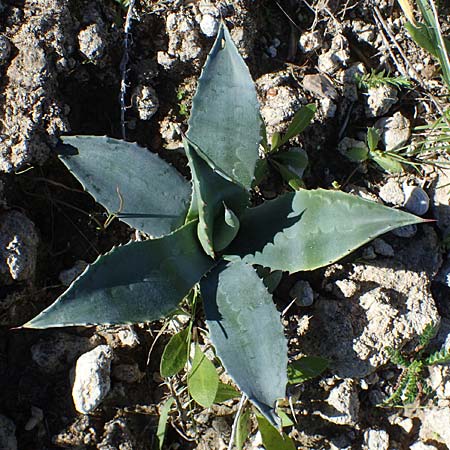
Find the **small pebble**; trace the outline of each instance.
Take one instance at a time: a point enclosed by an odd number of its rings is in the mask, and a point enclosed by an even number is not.
[[[430,202],[429,198],[426,192],[422,188],[415,186],[410,186],[404,185],[403,189],[405,197],[404,205],[403,205],[406,210],[416,215],[421,216],[425,214],[428,211]]]
[[[307,307],[312,305],[314,301],[314,293],[310,284],[308,281],[301,280],[296,282],[292,288],[291,287],[290,294],[291,298],[295,299],[295,303],[300,306]]]
[[[106,52],[107,43],[106,38],[106,33],[103,29],[99,24],[91,24],[79,32],[78,37],[78,42],[80,51],[91,63],[96,63],[102,60]]]
[[[402,238],[412,238],[417,232],[417,225],[413,224],[412,225],[408,225],[394,229],[392,232],[395,236]]]
[[[391,117],[384,117],[378,120],[373,126],[381,131],[381,141],[384,145],[386,151],[391,151],[403,146],[406,144],[411,135],[411,123],[408,118],[404,116],[401,112],[397,112]]]
[[[298,43],[299,48],[302,52],[306,53],[320,49],[322,45],[323,41],[322,34],[318,31],[311,32],[306,32],[301,35],[299,41],[299,45]]]
[[[81,413],[88,414],[96,409],[104,399],[109,392],[111,387],[110,378],[110,370],[113,353],[111,347],[105,345],[101,345],[80,356],[77,361],[75,371],[75,376],[72,391],[72,396],[76,410]]]
[[[121,381],[131,384],[140,382],[145,375],[145,373],[141,372],[137,363],[133,364],[121,364],[114,367],[112,373],[114,378]]]
[[[325,98],[329,98],[335,101],[339,96],[339,95],[333,84],[328,77],[322,74],[310,74],[304,76],[302,83],[304,89],[310,92],[314,95],[318,97]]]
[[[389,434],[385,430],[369,429],[364,432],[364,441],[363,450],[389,450]]]
[[[31,416],[29,420],[27,422],[24,427],[26,431],[30,431],[36,427],[42,421],[44,417],[43,410],[37,407],[33,406],[31,406]]]
[[[366,260],[372,260],[376,259],[377,256],[375,252],[374,247],[370,246],[369,246],[365,248],[364,247],[362,254],[362,258]]]
[[[372,243],[374,249],[376,253],[382,256],[389,257],[393,257],[395,253],[393,248],[390,244],[386,243],[383,239],[377,238]]]
[[[387,113],[392,106],[398,101],[397,91],[395,87],[388,85],[380,85],[382,86],[372,87],[368,89],[366,101],[365,112],[367,117],[378,117],[383,115]]]
[[[155,90],[151,86],[143,85],[139,85],[134,89],[133,94],[133,102],[136,109],[141,120],[150,120],[154,115],[157,111],[159,107],[159,101]]]

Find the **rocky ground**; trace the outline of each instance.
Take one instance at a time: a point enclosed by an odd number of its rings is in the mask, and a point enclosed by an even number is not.
[[[441,324],[432,348],[450,347],[450,267],[445,240],[450,231],[450,172],[444,168],[449,159],[445,151],[430,146],[416,169],[409,165],[403,174],[389,175],[378,166],[353,164],[343,155],[348,148],[361,145],[368,127],[376,124],[382,131],[382,146],[388,150],[422,139],[415,127],[431,122],[447,104],[435,61],[411,41],[404,28],[401,11],[392,0],[330,1],[313,0],[165,1],[138,0],[132,23],[129,60],[126,120],[126,138],[159,153],[186,173],[180,142],[199,72],[212,43],[220,15],[225,18],[257,84],[263,117],[270,132],[284,129],[300,106],[312,102],[318,105],[317,117],[296,143],[306,150],[310,163],[304,178],[307,187],[336,187],[396,207],[405,208],[435,221],[383,236],[339,263],[313,272],[285,276],[275,295],[280,312],[291,304],[283,316],[292,358],[302,354],[328,357],[330,366],[323,376],[289,390],[297,423],[287,430],[301,449],[400,449],[429,450],[450,448],[450,367],[444,365],[425,370],[423,383],[432,387],[404,409],[378,407],[394,391],[401,369],[390,361],[388,347],[414,349],[427,323]],[[159,358],[170,333],[155,341],[162,324],[115,327],[73,328],[40,331],[15,329],[49,305],[89,262],[115,245],[135,238],[135,232],[117,221],[103,231],[95,220],[105,220],[104,212],[59,163],[51,151],[63,134],[91,134],[121,137],[119,96],[126,10],[114,0],[0,0],[0,448],[5,450],[66,448],[89,449],[154,449],[159,408],[169,392],[159,375]],[[203,411],[198,407],[180,416],[173,415],[166,440],[167,448],[226,449],[237,404],[232,401]],[[354,74],[370,73],[372,69],[410,78],[412,88],[387,85],[359,89]],[[272,199],[283,187],[274,173],[255,195]],[[260,447],[260,436],[253,429],[246,447]],[[417,202],[417,197],[426,194],[430,204]],[[449,28],[442,11],[443,29]]]

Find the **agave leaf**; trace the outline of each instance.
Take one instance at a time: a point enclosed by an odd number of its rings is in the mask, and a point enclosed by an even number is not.
[[[169,377],[175,375],[183,369],[188,359],[188,350],[190,329],[188,327],[173,335],[165,347],[161,358],[160,367],[160,373],[162,377]]]
[[[116,213],[120,219],[131,226],[155,237],[167,234],[182,225],[188,208],[191,193],[190,184],[171,166],[155,154],[135,144],[102,136],[73,136],[61,138],[65,145],[59,147],[59,158],[80,182],[89,193],[112,214]]]
[[[205,355],[198,344],[196,344],[194,357],[191,370],[188,375],[188,386],[189,392],[192,397],[197,403],[206,408],[210,407],[214,403],[219,386],[219,378],[215,366]]]
[[[255,166],[258,156],[261,122],[255,87],[247,67],[235,46],[225,25],[222,23],[218,32],[216,40],[211,50],[198,82],[198,88],[193,100],[189,124],[188,136],[211,160],[216,168],[220,169],[229,177],[246,188],[250,188],[254,175]]]
[[[240,259],[249,264],[257,264],[277,270],[293,272],[304,270],[312,270],[332,263],[349,254],[354,250],[378,236],[399,227],[424,221],[422,219],[405,212],[397,210],[342,192],[318,189],[316,190],[302,190],[286,194],[255,208],[249,209],[241,218],[240,233],[226,251],[225,259],[232,261]]]
[[[196,222],[191,222],[170,235],[157,239],[131,243],[114,249],[109,253],[100,257],[81,274],[72,284],[53,304],[23,326],[29,328],[42,328],[96,324],[116,324],[148,322],[161,318],[176,309],[179,302],[188,294],[190,290],[212,266],[214,262],[204,254],[196,238]]]
[[[222,174],[211,166],[212,162],[189,140],[185,138],[184,145],[192,173],[194,194],[192,199],[197,201],[197,210],[199,215],[198,230],[198,237],[203,248],[207,254],[213,258],[216,250],[223,250],[236,235],[239,228],[237,217],[245,208],[248,202],[248,193],[244,188],[228,179]],[[191,211],[195,209],[192,205]],[[231,227],[230,223],[235,223]]]
[[[221,264],[201,281],[201,290],[210,337],[218,355],[228,373],[239,387],[258,408],[271,423],[278,424],[279,420],[275,412],[274,406],[277,399],[285,396],[287,377],[287,346],[279,314],[275,307],[271,296],[267,291],[262,281],[251,267],[241,262],[229,265]]]

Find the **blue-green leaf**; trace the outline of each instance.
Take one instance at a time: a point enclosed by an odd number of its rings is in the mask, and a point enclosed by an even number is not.
[[[221,24],[216,40],[211,50],[198,82],[198,88],[193,100],[189,124],[188,137],[205,153],[215,166],[236,182],[249,189],[253,180],[255,167],[258,156],[261,122],[255,87],[247,67],[235,46],[225,25]]]
[[[213,266],[214,262],[204,254],[195,236],[196,222],[191,222],[170,235],[157,239],[131,243],[114,249],[109,253],[100,257],[82,273],[62,295],[54,303],[35,318],[23,326],[29,328],[44,328],[77,325],[102,324],[116,324],[149,322],[160,318],[175,310],[178,304],[207,271]]]
[[[116,213],[121,220],[133,227],[156,237],[168,234],[183,224],[189,204],[191,192],[190,184],[171,166],[156,155],[136,144],[101,136],[71,136],[61,138],[65,145],[59,146],[59,157],[90,194],[112,214]]]
[[[255,208],[250,209],[240,218],[241,222],[240,233],[226,251],[225,259],[232,261],[240,259],[249,264],[257,264],[277,270],[293,272],[304,270],[312,270],[332,263],[349,254],[354,250],[378,236],[399,227],[422,222],[422,219],[405,212],[390,208],[340,191],[312,190],[302,190],[286,194]]]
[[[215,252],[224,249],[236,235],[239,228],[237,217],[245,208],[248,203],[249,193],[241,186],[225,178],[225,175],[214,169],[210,160],[189,140],[185,139],[184,144],[192,174],[193,182],[193,201],[197,201],[197,211],[199,216],[198,235],[201,245],[207,254],[214,258]],[[235,225],[230,226],[231,222]]]
[[[239,262],[231,265],[221,265],[208,274],[201,282],[201,290],[211,340],[225,368],[237,385],[272,423],[277,424],[278,420],[274,408],[276,400],[285,396],[287,377],[287,345],[280,319],[280,315],[274,306],[272,298],[253,268],[243,263]]]

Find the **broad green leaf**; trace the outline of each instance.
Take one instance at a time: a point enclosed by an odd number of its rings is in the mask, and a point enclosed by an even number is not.
[[[194,194],[192,199],[197,200],[197,209],[199,217],[198,230],[198,237],[203,248],[208,255],[214,257],[216,250],[220,250],[227,246],[234,236],[239,228],[234,229],[226,223],[227,217],[232,222],[231,213],[236,218],[244,209],[248,202],[248,193],[244,188],[225,178],[223,174],[211,167],[212,162],[189,140],[185,138],[184,145],[192,173]],[[224,203],[231,212],[227,214]],[[215,237],[215,232],[220,233]],[[216,246],[216,237],[218,241]]]
[[[296,113],[291,123],[290,124],[286,133],[282,138],[280,145],[284,145],[287,142],[292,138],[302,133],[311,122],[315,114],[317,109],[315,104],[310,104],[301,107]]]
[[[247,408],[240,416],[237,424],[235,440],[234,444],[235,444],[237,450],[242,450],[245,442],[249,436],[250,428],[250,410]]]
[[[189,205],[191,185],[171,166],[156,155],[136,144],[101,136],[71,136],[61,138],[65,145],[58,147],[60,159],[80,182],[89,193],[112,214],[116,213],[120,220],[154,237],[165,235],[182,225]]]
[[[263,444],[266,450],[296,450],[295,444],[293,443],[292,439],[288,437],[285,433],[281,433],[268,421],[263,417],[257,414],[258,427],[261,434]]]
[[[193,100],[189,124],[188,137],[193,142],[203,151],[214,164],[218,168],[234,181],[249,189],[252,183],[260,143],[261,121],[255,87],[247,67],[235,46],[225,25],[222,23],[218,32],[216,40],[211,50],[198,82],[198,88]]]
[[[287,344],[284,335],[279,313],[274,306],[272,298],[253,268],[241,262],[228,265],[223,264],[209,273],[201,282],[201,291],[204,302],[204,307],[211,340],[227,372],[242,391],[273,424],[279,422],[274,409],[276,400],[285,396],[287,377]]]
[[[169,397],[164,403],[161,408],[159,417],[157,430],[156,437],[158,441],[158,450],[162,450],[169,416],[170,409],[175,402],[175,400],[173,397]]]
[[[373,127],[369,127],[367,133],[367,141],[368,147],[370,151],[375,151],[377,148],[378,144],[380,140],[380,132],[377,128]]]
[[[268,167],[268,163],[266,158],[262,159],[258,159],[255,170],[255,178],[254,178],[252,186],[253,188],[259,185],[264,179],[267,176],[269,168]]]
[[[278,408],[277,413],[280,418],[282,428],[290,427],[294,425],[294,423],[288,415],[282,410],[279,410]]]
[[[190,290],[215,263],[204,254],[196,238],[195,232],[197,223],[191,222],[168,236],[157,239],[131,243],[114,249],[106,255],[100,257],[82,273],[54,303],[35,318],[23,326],[29,328],[44,328],[76,325],[117,324],[149,322],[165,316],[176,308],[179,302],[188,294]]]
[[[298,360],[293,362],[288,365],[288,371],[287,369],[289,384],[297,384],[302,383],[319,375],[328,367],[328,362],[326,359],[319,357],[310,356],[306,357],[303,357]]]
[[[378,236],[401,226],[422,222],[422,219],[405,212],[394,209],[342,192],[319,189],[315,190],[301,190],[283,195],[258,207],[249,209],[241,218],[241,227],[237,237],[226,251],[225,259],[232,261],[241,259],[248,264],[257,264],[277,270],[293,272],[304,270],[312,270],[332,263],[349,254],[354,250]]]
[[[431,54],[437,57],[438,55],[435,48],[427,28],[425,24],[419,22],[417,27],[412,24],[408,22],[405,25],[405,26],[412,38],[418,45],[427,51]]]
[[[382,168],[386,171],[390,173],[403,173],[403,168],[402,164],[388,155],[384,154],[380,151],[375,152],[371,152],[370,155],[371,159],[375,162]]]
[[[176,374],[182,370],[187,362],[188,358],[189,332],[190,332],[190,328],[186,328],[171,337],[164,349],[161,359],[160,366],[160,373],[162,377],[169,377]]]
[[[226,401],[240,396],[240,394],[233,386],[226,384],[222,382],[219,382],[219,383],[215,399],[214,398],[214,403],[221,403]]]
[[[368,149],[365,147],[353,147],[346,150],[345,155],[350,161],[355,162],[362,162],[368,159],[369,153]]]
[[[270,151],[273,152],[274,152],[278,149],[281,144],[281,134],[278,132],[274,132],[271,139],[271,147]]]
[[[219,385],[219,378],[215,366],[205,355],[198,344],[196,344],[194,357],[191,370],[188,375],[188,386],[189,392],[192,397],[197,403],[206,408],[212,406],[216,397]]]

